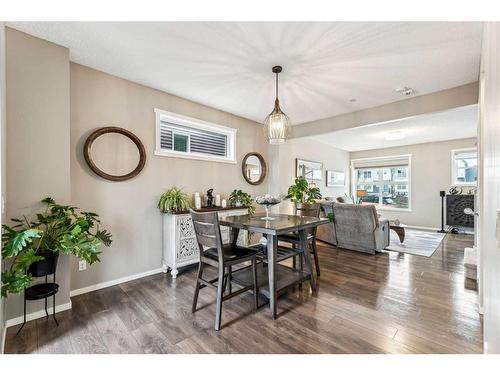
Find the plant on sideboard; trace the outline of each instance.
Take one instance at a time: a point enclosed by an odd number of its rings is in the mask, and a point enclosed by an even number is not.
[[[190,197],[180,188],[173,186],[162,194],[158,203],[158,207],[162,213],[173,213],[178,212],[185,211],[189,210],[192,206]]]
[[[291,200],[292,202],[297,203],[310,204],[315,203],[317,199],[321,199],[322,196],[318,187],[314,186],[310,186],[307,180],[304,177],[300,176],[295,179],[294,184],[289,187],[286,198]]]
[[[31,266],[47,257],[57,257],[59,253],[74,255],[90,264],[100,261],[99,257],[101,245],[110,246],[112,242],[111,235],[108,231],[99,229],[100,220],[96,213],[83,211],[73,206],[57,204],[52,198],[46,198],[41,201],[46,205],[43,212],[36,214],[36,220],[30,221],[26,217],[10,219],[15,223],[13,226],[3,225],[2,244],[2,259],[8,260],[10,265],[1,275],[2,283],[1,293],[4,298],[9,294],[19,293],[31,284],[33,278],[27,271]]]
[[[229,196],[229,202],[231,206],[236,207],[246,206],[249,214],[254,214],[256,209],[254,203],[254,201],[250,194],[246,193],[239,189],[234,189]]]

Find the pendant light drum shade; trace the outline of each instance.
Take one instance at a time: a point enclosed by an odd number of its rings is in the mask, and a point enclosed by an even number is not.
[[[275,66],[272,70],[276,75],[276,94],[275,105],[273,111],[265,118],[264,123],[264,127],[265,135],[268,140],[270,144],[276,145],[283,144],[289,135],[290,125],[290,120],[288,116],[280,109],[278,95],[278,75],[283,69],[279,66]]]

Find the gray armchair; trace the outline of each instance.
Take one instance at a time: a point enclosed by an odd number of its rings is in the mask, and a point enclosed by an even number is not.
[[[389,245],[389,221],[386,219],[379,218],[375,207],[367,205],[359,205],[343,203],[338,203],[331,201],[323,201],[321,204],[321,217],[327,217],[333,213],[335,221],[325,225],[319,226],[317,230],[317,239],[338,247],[374,254],[375,252],[383,249]]]
[[[386,219],[379,219],[375,206],[371,205],[360,205],[352,204],[332,203],[332,207],[335,221],[335,230],[337,245],[339,247],[373,254],[377,251],[382,250],[389,245],[389,221]]]
[[[331,222],[324,225],[317,226],[317,231],[316,238],[321,241],[336,246],[337,242],[335,234],[335,229],[334,224],[335,223]],[[330,214],[333,214],[333,201],[323,201],[319,203],[321,206],[320,217],[329,217]]]

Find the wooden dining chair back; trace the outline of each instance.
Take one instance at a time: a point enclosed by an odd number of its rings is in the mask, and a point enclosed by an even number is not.
[[[217,212],[201,213],[191,210],[190,213],[199,248],[199,267],[196,282],[195,291],[193,299],[192,312],[196,311],[199,290],[207,286],[217,290],[217,300],[215,324],[215,330],[220,330],[221,325],[222,303],[223,301],[247,291],[253,290],[254,298],[254,309],[257,310],[258,300],[258,290],[256,266],[257,264],[257,250],[238,246],[232,243],[228,244],[224,244],[222,240]],[[252,284],[248,285],[241,285],[241,288],[233,292],[230,286],[232,281],[230,277],[232,266],[241,264],[245,262],[251,262]],[[205,264],[218,268],[218,277],[211,280],[207,280],[203,278],[203,272]],[[229,293],[224,295],[227,286],[229,286]]]
[[[302,217],[314,217],[319,218],[321,205],[319,203],[307,204],[297,203],[295,206],[295,214]],[[317,277],[321,276],[320,275],[320,268],[318,256],[317,251],[316,239],[317,227],[315,227],[306,231],[307,233],[308,244],[310,245],[310,251],[314,259]],[[289,235],[278,236],[278,240],[281,241],[291,243],[295,249],[301,243],[297,232]],[[293,258],[293,267],[296,268],[296,258],[298,258],[300,265],[300,269],[302,269],[302,258],[299,256]]]
[[[216,248],[219,257],[223,257],[222,250],[222,244],[223,244],[217,212],[201,213],[191,210],[191,216],[195,233],[199,247],[201,257],[203,255],[204,247],[211,248]]]
[[[303,217],[307,216],[314,217],[319,217],[320,211],[320,205],[319,203],[316,203],[312,204],[297,204],[295,208],[296,214],[297,215]]]

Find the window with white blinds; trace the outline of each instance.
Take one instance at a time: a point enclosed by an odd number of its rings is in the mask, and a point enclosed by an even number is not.
[[[156,155],[202,159],[227,162],[235,162],[235,143],[236,129],[226,127],[164,111],[155,109],[156,117],[156,128],[157,140]]]

